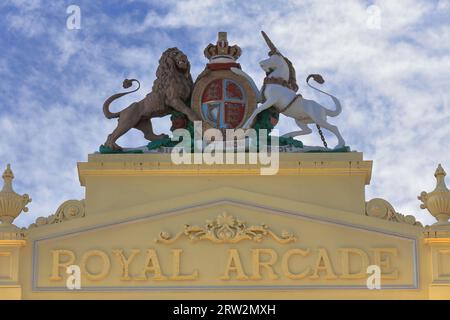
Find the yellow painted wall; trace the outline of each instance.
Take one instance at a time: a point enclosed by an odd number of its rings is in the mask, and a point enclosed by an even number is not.
[[[5,240],[0,240],[0,264],[3,252],[17,250],[16,264],[0,267],[0,298],[45,299],[153,299],[337,299],[425,299],[450,298],[450,240],[427,241],[422,227],[366,215],[365,186],[370,183],[372,162],[364,160],[362,153],[317,153],[313,154],[280,154],[280,170],[276,176],[260,176],[258,166],[238,165],[172,165],[169,154],[122,155],[90,155],[88,162],[78,164],[80,180],[86,191],[83,214],[70,214],[71,210],[61,210],[61,222],[50,221],[28,229],[24,246],[7,246]],[[67,276],[57,264],[67,262],[69,254],[75,257],[74,263],[82,268],[81,290],[68,290],[65,285]],[[362,274],[366,269],[361,255],[367,258],[369,264],[381,263],[384,275],[381,281],[381,290],[369,290],[366,286],[367,275]],[[128,258],[134,249],[136,253],[124,277],[124,265],[118,254],[120,250]],[[170,243],[155,242],[162,232],[164,240],[179,236]],[[4,276],[17,270],[17,278]],[[347,271],[346,252],[350,252],[349,267]],[[261,233],[260,241],[255,241],[255,231]],[[290,236],[296,240],[282,243]],[[236,266],[236,253],[241,265]]]

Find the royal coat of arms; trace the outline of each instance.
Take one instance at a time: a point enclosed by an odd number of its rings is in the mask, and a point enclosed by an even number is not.
[[[297,93],[298,88],[295,69],[291,61],[282,54],[268,37],[266,33],[262,32],[263,38],[270,49],[269,58],[258,63],[266,75],[260,90],[249,75],[243,71],[237,60],[243,51],[236,45],[229,46],[226,32],[219,32],[217,43],[208,45],[203,52],[208,62],[194,83],[190,71],[190,63],[187,56],[177,48],[168,48],[161,56],[152,89],[142,100],[135,102],[118,112],[113,112],[109,109],[112,102],[125,95],[135,92],[141,87],[138,79],[125,79],[122,86],[126,89],[136,83],[138,87],[132,90],[111,95],[103,104],[103,111],[106,119],[118,118],[117,126],[108,136],[105,142],[100,148],[100,153],[135,152],[144,152],[177,146],[179,142],[178,138],[173,139],[168,134],[154,134],[151,119],[170,115],[172,123],[171,132],[180,129],[186,129],[191,137],[212,128],[222,131],[222,135],[226,137],[227,129],[240,129],[239,134],[251,136],[248,129],[253,129],[267,138],[277,123],[280,114],[294,119],[300,130],[289,132],[278,138],[280,147],[295,148],[295,152],[327,151],[350,151],[337,127],[327,121],[328,117],[336,117],[342,112],[341,102],[335,96],[317,88],[309,83],[310,78],[320,84],[324,83],[323,77],[318,74],[307,75],[306,82],[309,87],[330,97],[334,104],[334,109],[330,109],[313,100],[304,99],[302,95]],[[122,149],[115,141],[132,128],[140,130],[150,142],[146,147]],[[315,124],[324,146],[303,146],[302,142],[293,138],[311,133],[310,124]],[[332,150],[328,146],[321,128],[326,129],[337,137],[337,146]],[[215,137],[204,135],[203,142],[217,141]],[[194,129],[195,123],[201,123],[202,130]]]
[[[217,45],[210,44],[206,47],[204,52],[205,56],[209,61],[204,70],[196,80],[191,99],[191,106],[196,113],[200,115],[204,123],[204,128],[216,128],[222,130],[239,128],[243,125],[256,108],[256,95],[249,82],[246,78],[231,71],[231,67],[241,69],[241,65],[235,61],[241,56],[241,50],[237,45],[229,46],[226,32],[219,32]]]

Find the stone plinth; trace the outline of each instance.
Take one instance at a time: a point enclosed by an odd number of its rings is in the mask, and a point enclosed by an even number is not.
[[[310,153],[280,154],[278,174],[261,176],[261,166],[245,164],[221,165],[194,164],[188,165],[174,165],[169,154],[124,154],[120,155],[90,154],[87,162],[77,163],[81,185],[86,187],[86,202],[90,214],[96,214],[139,204],[147,203],[152,200],[170,199],[185,195],[214,190],[242,190],[255,193],[330,207],[361,214],[365,213],[365,185],[370,184],[372,161],[363,160],[363,153]],[[228,197],[225,191],[223,198]],[[354,201],[348,201],[350,196]]]

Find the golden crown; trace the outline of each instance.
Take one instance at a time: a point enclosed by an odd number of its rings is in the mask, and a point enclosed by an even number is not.
[[[210,44],[205,48],[204,53],[205,57],[211,61],[209,62],[224,62],[228,60],[236,61],[240,56],[242,51],[240,47],[236,45],[230,46],[228,45],[227,36],[227,32],[218,32],[218,39],[216,45]]]

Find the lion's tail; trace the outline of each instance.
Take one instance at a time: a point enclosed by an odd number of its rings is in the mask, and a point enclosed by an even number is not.
[[[340,101],[334,96],[311,85],[309,83],[310,78],[313,78],[317,83],[322,84],[325,82],[322,76],[318,74],[311,74],[307,77],[306,81],[309,87],[310,87],[330,97],[333,101],[335,105],[335,110],[330,110],[326,108],[325,107],[327,116],[334,117],[338,116],[342,111],[342,109]]]
[[[116,118],[120,116],[120,112],[116,112],[112,113],[109,109],[110,104],[115,100],[125,95],[138,91],[140,88],[140,82],[136,79],[125,79],[123,82],[123,88],[129,88],[131,87],[133,82],[137,82],[139,86],[135,89],[131,91],[119,93],[115,94],[111,96],[104,102],[103,107],[103,112],[106,118],[109,119]]]

